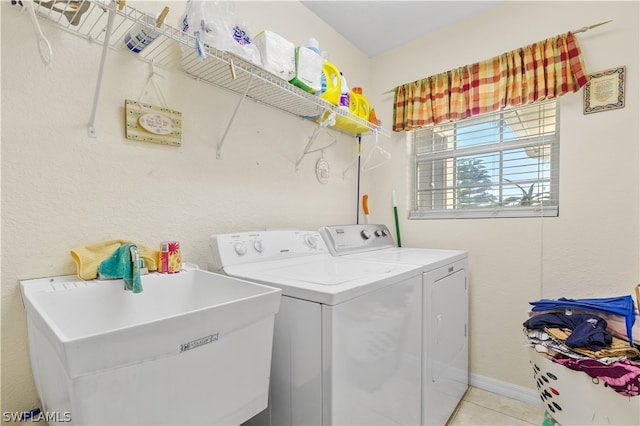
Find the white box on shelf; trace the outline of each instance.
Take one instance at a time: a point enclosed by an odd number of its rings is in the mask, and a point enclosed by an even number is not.
[[[293,79],[296,75],[295,62],[295,45],[283,37],[271,31],[265,30],[254,36],[253,42],[260,51],[263,68],[286,81]]]

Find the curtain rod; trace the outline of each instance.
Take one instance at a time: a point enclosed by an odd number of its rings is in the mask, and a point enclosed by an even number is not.
[[[577,30],[571,31],[570,32],[574,34],[585,32],[591,29],[604,25],[613,21],[614,20],[608,20],[610,21],[606,21],[588,26],[585,26]],[[394,93],[395,89],[395,88],[382,93],[382,95],[390,93]]]
[[[574,35],[575,34],[588,31],[589,30],[606,24],[612,22],[612,20],[608,20],[610,21],[607,21],[592,25],[583,27],[577,30],[571,31]]]

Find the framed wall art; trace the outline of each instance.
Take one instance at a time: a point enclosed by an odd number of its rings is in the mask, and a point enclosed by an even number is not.
[[[141,102],[125,99],[125,122],[126,138],[132,140],[181,147],[182,116],[181,112],[164,107],[156,106]]]
[[[619,67],[596,73],[590,75],[589,80],[584,87],[584,114],[606,111],[614,109],[623,108],[625,104],[625,88],[626,66]]]

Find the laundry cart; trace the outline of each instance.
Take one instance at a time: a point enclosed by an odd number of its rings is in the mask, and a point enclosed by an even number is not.
[[[575,371],[552,361],[549,356],[543,353],[539,353],[533,347],[529,351],[531,367],[538,392],[548,414],[558,424],[563,426],[570,425],[640,425],[640,396],[630,397],[623,396],[607,386],[601,381],[594,379],[580,371]]]
[[[530,346],[529,352],[530,364],[537,389],[546,411],[545,426],[566,425],[640,425],[640,348],[634,345],[639,330],[634,326],[637,314],[631,295],[610,298],[588,299],[545,299],[529,303],[533,306],[530,318],[522,324]]]

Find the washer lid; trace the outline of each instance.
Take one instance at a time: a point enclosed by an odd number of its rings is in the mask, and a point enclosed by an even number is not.
[[[332,286],[355,280],[366,278],[373,280],[377,280],[382,276],[386,276],[394,272],[396,265],[370,262],[352,261],[337,261],[333,259],[323,259],[303,264],[277,267],[272,269],[267,269],[263,271],[263,275],[277,279],[286,279],[302,281],[310,283]]]
[[[414,265],[373,262],[322,255],[280,261],[264,262],[232,266],[225,268],[225,273],[232,276],[277,287],[283,290],[283,295],[330,305],[334,305],[362,295],[382,287],[396,283],[414,276],[421,280],[421,267]]]

